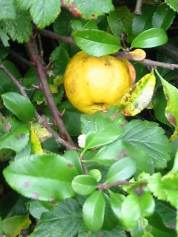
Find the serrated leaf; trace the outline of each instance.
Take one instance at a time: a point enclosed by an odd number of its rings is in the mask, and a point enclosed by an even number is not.
[[[167,43],[168,39],[166,32],[161,28],[151,28],[149,29],[144,31],[135,37],[131,44],[131,47],[134,48],[150,48],[159,46],[164,44]]]
[[[47,201],[62,200],[74,196],[74,193],[71,186],[72,179],[77,175],[77,170],[72,164],[65,160],[62,156],[54,154],[45,154],[43,155],[34,155],[13,161],[3,172],[6,181],[12,188],[26,197],[27,197],[43,201]]]
[[[165,113],[166,117],[170,124],[174,126],[175,127],[175,131],[171,138],[173,140],[175,140],[177,138],[178,134],[178,109],[177,105],[178,99],[178,89],[165,80],[163,79],[161,79],[161,80],[163,87],[164,93],[166,97],[167,101],[167,105],[165,111]]]
[[[136,167],[135,163],[131,158],[127,157],[124,158],[119,160],[112,165],[109,170],[106,177],[106,183],[115,183],[115,182],[128,179],[132,177],[136,171]]]
[[[0,10],[1,8],[0,20],[15,19],[16,15],[16,11],[15,7],[14,2],[13,0],[0,0]]]
[[[19,118],[22,121],[26,122],[30,121],[34,117],[35,111],[35,110],[32,104],[29,99],[17,93],[13,92],[8,92],[2,95],[1,96],[3,100],[3,102],[6,108]]]
[[[164,28],[162,29],[167,30],[171,25],[172,24],[175,17],[175,15],[174,11],[169,8],[169,7],[164,4],[160,4],[162,5],[159,5],[153,15],[152,20],[152,26],[158,28]]]
[[[178,12],[178,5],[177,0],[165,0],[166,4],[172,9],[173,9],[173,10]]]
[[[60,10],[60,5],[61,1],[59,0],[35,0],[32,5],[30,9],[30,12],[32,16],[34,22],[39,28],[43,28],[47,26],[52,23],[56,19],[59,14],[61,9]]]
[[[87,198],[83,206],[83,218],[85,223],[89,230],[96,231],[100,230],[102,227],[104,220],[105,206],[105,202],[104,195],[103,193],[99,191],[95,191],[94,193]]]
[[[120,36],[121,33],[131,34],[132,23],[133,15],[130,11],[127,6],[122,6],[120,7],[114,11],[110,12],[109,16],[107,18],[108,23],[111,30],[114,35],[119,36]]]
[[[2,136],[0,138],[0,149],[10,149],[18,153],[24,149],[28,143],[29,141],[29,131],[27,126],[22,124],[21,124],[8,132]]]
[[[155,168],[165,168],[167,163],[170,159],[170,155],[171,149],[170,143],[168,139],[164,133],[164,130],[158,126],[159,125],[153,122],[137,120],[132,120],[132,121],[128,123],[125,127],[125,131],[122,140],[124,142],[125,148],[128,152],[128,155],[135,160],[138,168],[139,168],[141,162],[145,162],[145,168],[147,168],[148,162],[147,164],[148,160],[150,165],[154,171]],[[141,159],[143,159],[143,155],[144,155],[146,160],[145,161]],[[133,146],[134,150],[130,149],[130,148],[132,148]],[[137,152],[139,151],[143,151],[141,153]],[[136,154],[133,154],[133,150],[135,153]],[[142,160],[140,161],[138,160],[140,159]]]
[[[79,204],[76,200],[72,199],[66,199],[66,200],[62,202],[56,207],[47,213],[44,213],[34,231],[29,237],[42,237],[46,236],[55,237],[59,236],[64,237],[75,237],[79,231],[82,223],[82,215],[81,208]]]
[[[9,217],[3,220],[2,225],[3,232],[6,236],[11,237],[15,237],[19,235],[23,229],[24,229],[28,228],[31,223],[31,222],[28,216],[19,216],[21,215],[17,216],[18,215],[10,217]]]
[[[92,30],[87,30],[77,31],[72,34],[74,40],[78,47],[87,53],[87,54],[99,57],[100,56],[102,56],[114,53],[118,51],[121,47],[120,42],[118,38],[114,36],[109,33],[100,30],[90,29]]]
[[[89,0],[73,0],[69,1],[67,0],[62,1],[64,2],[67,8],[72,9],[72,8],[77,10],[73,11],[75,12],[83,16],[82,17],[82,18],[91,19],[96,18],[99,16],[109,12],[114,9],[114,7],[111,0],[96,0],[98,1],[93,0],[87,1]]]
[[[14,41],[21,43],[27,42],[32,34],[32,25],[30,15],[28,12],[17,9],[16,18],[13,20],[5,20],[0,22],[0,25],[3,30],[3,33],[7,35],[7,37],[9,37]]]
[[[121,101],[121,105],[123,106],[123,112],[125,116],[135,116],[148,106],[151,101],[153,95],[156,82],[156,78],[153,73],[148,73],[137,82],[133,89],[132,89],[125,95],[124,96]]]
[[[75,192],[81,195],[88,195],[90,194],[96,189],[97,183],[94,177],[93,177],[89,175],[79,175],[75,177],[72,181],[72,187]]]

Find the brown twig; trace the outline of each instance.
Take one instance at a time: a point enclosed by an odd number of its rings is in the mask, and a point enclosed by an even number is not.
[[[142,14],[142,10],[143,0],[137,0],[136,3],[134,14],[137,15],[141,15]]]
[[[47,103],[52,114],[53,119],[55,123],[58,128],[63,139],[67,141],[73,146],[75,146],[73,141],[66,129],[64,124],[62,120],[59,116],[59,113],[53,97],[50,91],[49,86],[47,81],[47,77],[45,68],[43,65],[43,63],[38,51],[37,45],[35,39],[31,39],[27,44],[27,47],[30,57],[36,68],[37,74],[38,74],[38,78],[41,84],[42,90],[46,99]]]
[[[130,182],[127,180],[122,180],[112,183],[103,183],[98,185],[97,188],[100,190],[105,190],[115,187],[124,185],[128,185]]]
[[[4,73],[8,76],[18,89],[22,95],[27,97],[27,93],[26,93],[25,89],[21,84],[12,74],[3,64],[0,64],[0,68],[3,72],[4,70]]]
[[[174,64],[161,62],[148,59],[144,59],[141,61],[137,61],[137,62],[146,66],[155,67],[161,67],[167,69],[173,70],[178,69],[178,64]],[[135,61],[130,53],[126,51],[124,51],[117,54],[118,57],[123,57],[129,59],[127,60]]]
[[[68,142],[61,138],[49,124],[46,119],[42,118],[36,111],[36,116],[39,123],[47,129],[52,135],[55,139],[57,143],[62,145],[67,149],[73,150],[78,148],[74,147],[76,146],[73,146]],[[10,71],[2,64],[0,64],[0,69],[4,71],[7,76],[8,76],[15,85],[22,95],[28,98],[28,96],[26,92],[24,87]]]
[[[73,46],[74,44],[74,42],[71,37],[67,36],[62,36],[58,34],[48,30],[42,30],[40,31],[41,35],[42,35],[51,39],[56,40],[62,42],[64,42]]]
[[[19,61],[19,63],[21,63],[27,66],[33,66],[33,63],[29,61],[18,53],[13,50],[11,50],[10,53],[11,56],[15,59]]]

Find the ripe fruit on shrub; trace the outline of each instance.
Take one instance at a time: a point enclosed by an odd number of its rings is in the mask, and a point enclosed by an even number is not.
[[[67,67],[64,76],[64,85],[67,96],[70,102],[79,110],[85,113],[90,114],[94,113],[98,111],[103,111],[108,109],[112,105],[117,105],[120,101],[124,94],[128,91],[132,84],[135,79],[135,70],[133,66],[125,59],[118,58],[111,56],[107,56],[97,57],[88,55],[84,52],[80,51],[72,58]]]

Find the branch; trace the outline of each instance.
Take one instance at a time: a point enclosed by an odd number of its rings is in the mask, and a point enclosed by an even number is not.
[[[0,68],[3,72],[4,70],[4,73],[8,76],[18,89],[23,96],[28,97],[26,92],[25,89],[21,84],[12,74],[3,64],[0,64]]]
[[[32,62],[29,61],[25,58],[13,50],[11,50],[10,53],[11,56],[15,59],[19,61],[19,63],[21,63],[28,66],[34,66]]]
[[[36,68],[37,74],[38,74],[38,78],[41,84],[42,90],[46,99],[46,101],[52,114],[53,120],[58,128],[61,134],[62,138],[64,138],[64,140],[66,140],[73,146],[75,146],[72,140],[72,139],[66,129],[64,124],[62,120],[59,116],[59,112],[56,105],[54,101],[54,99],[50,91],[49,86],[47,81],[47,77],[45,68],[43,65],[42,59],[39,54],[37,46],[36,41],[32,39],[32,40],[27,43],[27,48],[29,52],[30,57]]]
[[[129,52],[125,51],[121,52],[120,51],[117,55],[118,57],[122,57],[126,58],[131,61],[135,61],[146,66],[157,67],[161,67],[166,69],[173,70],[178,69],[178,64],[174,64],[161,62],[148,59],[143,59],[142,61],[138,61],[134,60],[132,56]]]
[[[96,187],[101,190],[105,190],[115,187],[119,186],[126,185],[130,184],[130,182],[126,180],[122,180],[118,181],[114,183],[109,184],[105,183],[100,184]]]
[[[73,150],[77,148],[71,145],[71,144],[60,137],[52,128],[48,123],[46,119],[45,121],[36,111],[36,116],[39,123],[47,129],[52,135],[55,139],[58,144],[62,144],[67,149]],[[0,64],[0,69],[5,72],[5,73],[11,80],[15,85],[22,95],[28,98],[28,96],[23,85],[21,85],[21,84],[7,68],[2,64]]]
[[[58,34],[48,30],[42,30],[40,31],[41,35],[42,35],[51,39],[56,40],[60,42],[64,42],[71,45],[72,47],[74,44],[74,42],[71,37],[67,36],[62,36]]]
[[[134,13],[137,15],[141,15],[142,14],[142,10],[143,0],[137,0]]]

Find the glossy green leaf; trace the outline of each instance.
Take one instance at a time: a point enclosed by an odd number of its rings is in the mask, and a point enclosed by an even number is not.
[[[95,191],[94,193],[87,198],[83,206],[83,217],[85,224],[88,228],[89,230],[93,231],[97,231],[101,229],[104,221],[105,206],[105,202],[104,195],[103,193],[99,191]]]
[[[172,140],[175,140],[177,138],[178,134],[178,108],[177,104],[178,98],[178,89],[162,78],[161,80],[163,87],[164,93],[166,97],[167,103],[166,110],[165,108],[165,113],[166,117],[170,124],[174,126],[175,127],[175,131],[173,135],[172,136]]]
[[[77,31],[72,34],[73,38],[78,47],[90,55],[97,56],[97,57],[105,55],[114,53],[118,51],[121,47],[120,42],[118,38],[114,36],[109,33],[100,30],[96,30],[94,29],[92,30],[87,30]]]
[[[3,102],[6,108],[15,115],[21,120],[25,122],[27,122],[33,119],[35,112],[35,110],[32,104],[29,99],[17,93],[13,92],[9,92],[7,93],[6,93],[1,96],[3,100]]]
[[[94,177],[93,177],[89,175],[79,175],[75,177],[72,181],[72,187],[75,192],[81,195],[88,195],[90,194],[96,189],[97,183]]]
[[[121,103],[123,107],[123,112],[125,116],[134,116],[136,115],[146,108],[150,103],[152,99],[156,82],[156,77],[155,77],[153,72],[147,74],[138,81],[132,90],[125,95],[124,96],[121,101]]]
[[[167,43],[168,39],[166,32],[161,28],[151,28],[145,31],[144,31],[135,37],[131,44],[131,47],[134,48],[150,48],[159,46],[164,44]]]
[[[74,151],[70,150],[66,150],[63,156],[63,158],[64,158],[69,162],[74,165],[80,175],[80,173],[82,174],[81,162],[80,161],[80,156],[78,152],[73,150]]]
[[[93,157],[93,160],[100,164],[104,166],[109,166],[119,159],[123,158],[123,156],[127,155],[127,152],[123,144],[122,140],[118,139],[112,143],[108,144],[101,148],[96,152],[95,153]]]
[[[47,201],[62,200],[74,196],[74,193],[71,186],[72,179],[76,176],[78,172],[74,166],[60,155],[52,154],[45,154],[43,155],[34,155],[13,161],[3,172],[5,178],[7,183],[15,190],[26,197],[27,197],[43,201]]]
[[[165,0],[166,4],[172,9],[173,9],[173,10],[178,12],[178,7],[177,0]]]
[[[81,208],[79,204],[76,200],[72,199],[67,199],[62,202],[61,202],[51,210],[48,212],[43,214],[41,218],[35,228],[32,234],[29,235],[29,237],[43,237],[47,236],[52,237],[59,237],[57,236],[66,237],[73,237],[77,235],[79,231],[82,224],[82,212]]]
[[[101,130],[101,131],[95,133],[95,132],[88,135],[87,135],[85,143],[85,147],[84,150],[87,150],[95,147],[99,147],[110,143],[114,141],[121,135],[122,131],[123,130],[119,128],[117,129],[114,127],[106,127],[105,130]]]
[[[151,193],[150,192],[146,192],[138,196],[138,199],[142,215],[142,216],[146,217],[152,215],[155,210],[155,202],[153,197]]]
[[[121,207],[121,220],[126,227],[128,228],[132,228],[136,226],[137,224],[137,223],[141,217],[141,211],[138,200],[137,196],[134,194],[129,194],[124,200]]]
[[[119,160],[112,165],[109,170],[106,177],[106,183],[114,183],[121,180],[125,180],[131,178],[134,174],[136,171],[136,166],[134,160],[128,157],[126,157],[124,158]]]
[[[112,210],[116,217],[119,219],[121,218],[121,207],[125,197],[123,196],[125,195],[123,195],[109,191],[109,202]]]
[[[95,169],[91,169],[93,170],[89,170],[88,174],[91,176],[98,182],[101,180],[102,176],[101,172],[99,171],[101,170]]]
[[[29,141],[29,131],[27,126],[22,124],[22,125],[17,126],[11,130],[0,137],[0,149],[10,149],[18,153],[24,149],[27,145]]]
[[[9,217],[3,220],[2,225],[3,232],[6,236],[10,237],[14,237],[19,236],[19,235],[23,229],[24,229],[28,228],[31,223],[31,222],[28,216],[27,215],[25,216],[19,215],[17,216],[18,215],[10,217]]]
[[[163,4],[159,5],[153,15],[152,19],[152,23],[153,27],[160,28],[164,28],[162,29],[167,30],[171,25],[172,24],[175,17],[175,12],[169,8],[169,7],[165,5],[167,4]]]

